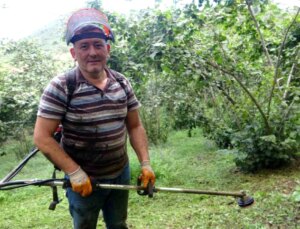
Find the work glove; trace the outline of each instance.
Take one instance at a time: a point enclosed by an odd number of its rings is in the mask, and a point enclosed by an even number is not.
[[[87,175],[81,168],[82,167],[78,167],[78,169],[73,172],[69,174],[70,181],[72,188],[73,191],[78,193],[82,196],[84,197],[89,196],[92,192],[92,187],[90,179]]]
[[[150,161],[143,161],[141,164],[141,173],[139,177],[139,179],[144,188],[148,188],[147,187],[149,183],[150,181],[151,183],[154,188],[155,180],[155,175],[150,165]]]

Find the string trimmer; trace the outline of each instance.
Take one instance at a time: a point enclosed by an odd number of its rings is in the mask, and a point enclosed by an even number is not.
[[[160,192],[180,193],[193,194],[204,194],[209,195],[228,196],[232,196],[237,198],[237,202],[240,207],[245,207],[249,206],[254,203],[254,199],[246,194],[244,191],[238,192],[211,191],[193,189],[177,188],[157,187],[153,187],[150,183],[146,189],[140,185],[140,180],[138,180],[138,185],[130,185],[108,184],[104,184],[92,182],[93,184],[93,190],[97,189],[126,190],[136,190],[139,195],[148,195],[150,198],[153,197],[153,193]],[[31,180],[20,180],[0,183],[0,190],[9,190],[13,189],[27,186],[31,185],[40,186],[47,186],[54,187],[61,186],[64,188],[71,187],[69,180],[63,179],[49,179],[43,180],[33,179]],[[53,210],[55,209],[55,205],[59,203],[58,199],[54,200],[49,208]]]
[[[153,197],[153,193],[160,192],[182,193],[191,194],[201,194],[210,195],[227,196],[231,196],[237,198],[237,202],[240,207],[245,207],[249,206],[254,203],[254,199],[246,194],[244,191],[238,192],[212,191],[192,189],[178,188],[154,187],[150,184],[145,188],[141,186],[141,182],[142,181],[138,180],[137,185],[126,185],[108,184],[104,184],[93,182],[93,189],[106,189],[129,190],[136,190],[139,195],[148,195],[149,197]],[[52,179],[40,180],[36,179],[28,180],[23,180],[11,181],[21,170],[25,165],[39,150],[38,148],[34,148],[15,168],[0,181],[0,190],[8,190],[22,187],[31,185],[40,186],[48,186],[52,187],[53,195],[53,200],[49,208],[50,210],[54,210],[56,206],[59,202],[57,191],[57,186],[62,186],[64,189],[71,186],[69,181],[65,179],[56,179],[55,169],[53,173]],[[61,131],[59,130],[54,134],[54,137],[59,143],[61,135]]]

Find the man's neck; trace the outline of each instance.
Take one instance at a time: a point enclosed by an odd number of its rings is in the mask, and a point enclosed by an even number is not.
[[[92,84],[97,87],[103,90],[105,88],[107,81],[107,74],[104,68],[103,71],[98,73],[93,74],[89,73],[91,74],[85,74],[83,73],[84,78]]]

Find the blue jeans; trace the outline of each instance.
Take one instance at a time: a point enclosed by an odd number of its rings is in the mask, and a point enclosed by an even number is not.
[[[94,190],[92,194],[87,197],[83,197],[79,194],[75,192],[70,188],[67,188],[67,196],[69,203],[69,210],[73,220],[74,229],[96,229],[99,214],[102,209],[103,216],[107,229],[120,229],[127,228],[126,222],[127,216],[129,190],[114,190],[104,189]],[[129,165],[127,165],[121,174],[117,178],[113,179],[96,180],[97,182],[105,184],[123,184],[128,185],[130,182],[130,172]]]

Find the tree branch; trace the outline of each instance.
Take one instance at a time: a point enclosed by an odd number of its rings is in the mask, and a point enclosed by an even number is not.
[[[224,69],[215,63],[214,62],[206,61],[206,64],[224,73],[233,77],[246,93],[257,108],[259,112],[260,113],[266,128],[267,134],[270,134],[272,131],[267,118],[262,109],[260,105],[252,94],[241,81],[235,74],[225,69]]]
[[[285,123],[287,123],[284,121],[288,120],[288,118],[289,116],[295,101],[295,99],[294,97],[291,103],[286,110],[287,111],[283,114],[282,121],[282,126],[281,124],[279,131],[277,131],[281,134],[282,134],[285,127]]]
[[[264,38],[261,32],[259,24],[255,17],[254,13],[251,6],[252,2],[253,1],[247,0],[246,1],[246,3],[251,16],[255,24],[256,30],[258,31],[260,38],[263,49],[265,54],[267,58],[268,64],[269,66],[274,67],[271,59],[267,48],[265,42]]]
[[[221,92],[228,100],[234,107],[236,103],[234,100],[224,89],[220,84],[219,86],[216,82],[216,86]]]
[[[293,63],[292,67],[289,74],[286,85],[286,88],[284,92],[283,99],[284,101],[286,98],[287,94],[289,90],[289,86],[294,72],[295,66],[297,64]],[[299,50],[298,48],[296,56],[295,60],[296,59],[298,58]]]
[[[237,104],[233,98],[225,91],[224,87],[223,87],[216,82],[214,82],[216,86],[227,99],[232,105],[234,107],[236,107]],[[233,114],[236,121],[236,124],[239,129],[240,131],[241,129],[241,122],[239,117],[235,111],[235,109],[231,109],[231,111]],[[211,78],[205,73],[203,72],[201,73],[204,79]],[[218,106],[218,105],[214,100],[215,105]],[[227,108],[228,108],[228,106],[224,106]],[[221,71],[220,73],[222,73]]]
[[[273,96],[274,88],[275,90],[275,85],[277,81],[279,69],[281,62],[282,57],[281,59],[282,54],[287,38],[289,32],[292,27],[296,21],[297,18],[300,12],[300,8],[298,8],[297,12],[293,20],[286,31],[282,42],[280,46],[279,52],[278,54],[276,66],[274,76],[274,78],[270,94],[268,106],[268,115],[270,111],[270,109],[271,101]],[[284,98],[285,98],[286,93],[286,89],[284,95],[283,99]],[[291,74],[293,71],[292,69],[289,77],[290,79]],[[298,55],[298,50],[296,56],[297,57]],[[294,67],[294,64],[293,65]],[[292,68],[293,70],[293,67]]]

